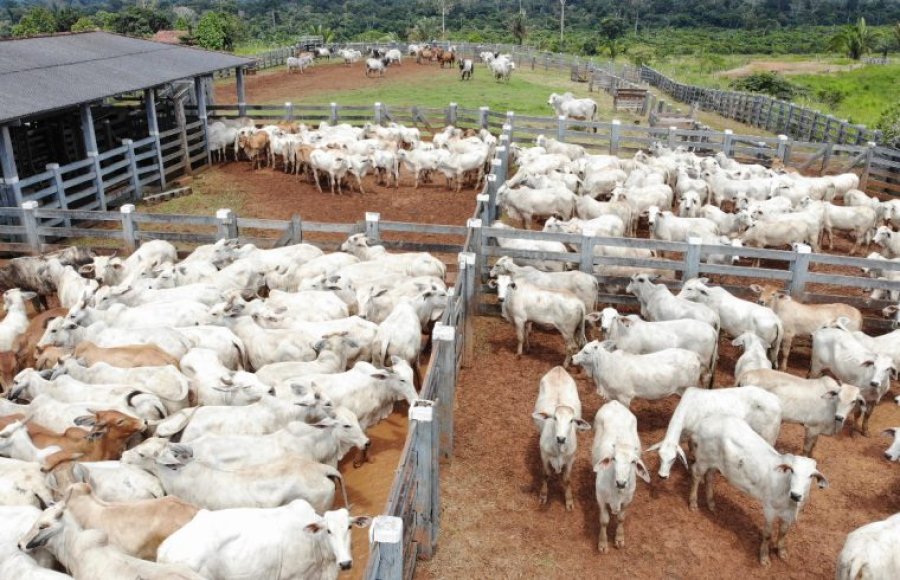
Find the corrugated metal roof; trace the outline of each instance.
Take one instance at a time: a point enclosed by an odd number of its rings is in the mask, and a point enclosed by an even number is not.
[[[251,60],[222,53],[149,41],[103,32],[83,33],[0,41],[0,123],[36,114],[70,107],[122,93],[144,89],[180,79],[211,73],[218,70],[250,64]]]

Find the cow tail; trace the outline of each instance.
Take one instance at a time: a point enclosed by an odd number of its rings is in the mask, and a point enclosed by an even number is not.
[[[773,368],[778,369],[778,359],[782,344],[784,335],[784,329],[783,324],[779,318],[776,329],[777,331],[775,341],[772,347],[770,355],[770,359],[773,365]]]
[[[716,340],[714,342],[714,347],[711,358],[709,366],[709,382],[707,386],[710,390],[714,387],[715,381],[715,377],[719,355],[719,343],[718,336],[716,336]]]
[[[341,490],[345,506],[349,511],[351,509],[351,505],[349,502],[343,477],[338,470],[332,467],[328,466],[329,471],[325,476],[334,483],[336,487],[339,485]]]
[[[587,343],[586,336],[586,318],[587,314],[582,307],[582,315],[580,318],[578,329],[578,337],[580,337],[580,342],[578,345],[581,349]]]
[[[598,113],[598,106],[595,102],[593,105],[593,111],[592,115],[591,122],[596,122]],[[597,126],[593,127],[593,133],[597,133]]]
[[[239,339],[231,344],[236,348],[239,356],[239,362],[241,368],[237,370],[248,370],[251,368],[247,351],[244,345],[240,339]]]

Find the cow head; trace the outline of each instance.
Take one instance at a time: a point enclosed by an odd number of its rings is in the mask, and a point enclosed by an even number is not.
[[[657,451],[660,457],[660,466],[657,474],[663,479],[668,479],[671,469],[677,459],[680,459],[686,468],[689,468],[687,458],[683,450],[677,442],[670,442],[665,440],[648,448],[647,451]]]
[[[775,471],[785,477],[789,478],[788,493],[790,500],[797,504],[798,510],[808,500],[812,481],[816,480],[821,489],[827,488],[829,482],[817,469],[816,461],[810,458],[787,454],[782,456],[783,462],[775,467]]]
[[[891,358],[883,355],[876,355],[875,357],[866,359],[861,362],[860,365],[869,371],[868,387],[878,389],[886,385],[889,389],[890,380],[897,378],[897,370]]]
[[[304,528],[305,532],[328,542],[337,564],[342,571],[351,570],[353,562],[351,550],[351,538],[350,531],[353,526],[364,528],[370,525],[372,518],[367,516],[350,517],[348,509],[343,508],[333,511],[328,511],[319,519],[309,524]]]
[[[833,412],[836,431],[841,429],[847,417],[855,410],[858,405],[861,410],[865,410],[866,402],[862,396],[859,388],[855,386],[847,384],[840,384],[837,388],[833,388],[825,392],[821,397],[830,401],[833,405]]]
[[[589,423],[576,416],[574,409],[567,405],[558,405],[555,409],[553,414],[542,412],[536,412],[531,416],[540,427],[542,432],[542,438],[551,438],[561,447],[575,441],[576,431],[588,431],[591,427]]]
[[[785,299],[790,300],[789,296],[784,292],[780,290],[774,285],[765,285],[753,284],[749,287],[752,292],[758,295],[757,302],[760,305],[766,306],[772,308],[777,301]]]
[[[61,533],[64,529],[65,524],[63,516],[65,512],[67,495],[65,499],[44,510],[35,522],[29,531],[25,533],[19,541],[18,546],[20,550],[27,553],[42,547],[46,545],[51,539]]]
[[[650,484],[650,474],[640,458],[640,450],[633,446],[618,440],[613,447],[612,454],[602,458],[592,467],[597,474],[604,470],[613,468],[615,485],[618,490],[626,490],[634,485],[636,475]]]

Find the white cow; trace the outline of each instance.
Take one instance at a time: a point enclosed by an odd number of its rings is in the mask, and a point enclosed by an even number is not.
[[[836,580],[876,580],[900,577],[900,514],[896,514],[886,519],[871,523],[856,529],[848,535],[837,562]]]

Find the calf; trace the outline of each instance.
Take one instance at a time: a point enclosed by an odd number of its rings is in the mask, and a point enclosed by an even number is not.
[[[594,341],[584,346],[572,359],[575,364],[581,366],[594,381],[599,395],[606,399],[618,401],[629,408],[633,398],[642,398],[652,400],[661,399],[673,394],[679,394],[689,387],[699,386],[703,363],[698,355],[694,352],[676,348],[671,348],[649,354],[635,355],[616,349],[611,341],[600,342]]]
[[[514,281],[508,276],[499,276],[496,282],[503,317],[515,326],[518,341],[517,357],[521,357],[523,350],[528,349],[528,328],[531,323],[552,327],[562,334],[566,344],[566,355],[563,366],[568,366],[574,352],[585,343],[585,319],[586,313],[584,305],[578,297],[566,291],[544,289],[525,281]]]
[[[132,345],[113,347],[100,347],[92,342],[85,340],[78,343],[74,350],[73,356],[88,367],[101,362],[120,368],[131,368],[149,366],[163,366],[170,365],[178,368],[180,361],[160,348],[152,344],[140,345]]]
[[[459,68],[460,72],[461,80],[465,81],[467,80],[471,80],[475,69],[473,59],[460,59],[458,63]]]
[[[238,139],[239,150],[244,152],[250,161],[252,169],[258,169],[264,167],[268,159],[269,135],[264,131],[260,131],[250,134],[241,134]]]
[[[749,371],[759,369],[772,369],[773,366],[767,355],[765,344],[758,336],[750,332],[745,332],[732,341],[732,346],[741,347],[745,350],[735,364],[734,375],[736,381],[739,381],[743,374]]]
[[[515,281],[522,280],[543,288],[570,292],[579,298],[585,306],[585,312],[590,312],[594,310],[599,289],[599,285],[596,277],[590,274],[578,271],[558,272],[544,272],[531,266],[519,266],[508,256],[500,257],[492,268],[490,274],[494,278],[504,275],[508,275]]]
[[[625,290],[635,295],[640,303],[641,307],[641,314],[646,320],[657,321],[687,319],[699,320],[712,326],[718,334],[720,327],[720,319],[718,314],[712,309],[704,304],[690,301],[678,296],[673,295],[665,285],[651,283],[659,276],[651,276],[647,274],[637,274],[632,276]]]
[[[859,310],[851,306],[842,303],[807,305],[794,301],[788,294],[771,285],[761,285],[754,284],[749,287],[753,292],[759,295],[758,303],[771,309],[782,321],[784,332],[781,349],[781,360],[780,367],[782,371],[786,370],[789,356],[794,338],[798,336],[811,338],[813,332],[822,327],[832,324],[842,317],[847,317],[847,329],[851,331],[859,331],[862,326],[862,315]]]
[[[543,472],[543,478],[540,494],[540,504],[546,504],[548,500],[548,486],[551,470],[562,477],[567,511],[574,510],[574,500],[571,489],[570,480],[571,472],[577,448],[577,431],[589,430],[591,426],[581,418],[581,405],[575,382],[563,367],[554,367],[541,378],[538,397],[532,415],[539,434],[539,446]]]
[[[637,429],[637,419],[626,407],[616,401],[612,401],[602,406],[595,416],[594,423],[595,436],[592,448],[592,461],[593,469],[596,473],[595,488],[596,499],[600,509],[600,527],[598,543],[598,551],[605,554],[608,550],[607,528],[610,518],[610,512],[617,516],[615,536],[615,547],[622,549],[625,545],[624,522],[626,518],[626,511],[633,498],[636,486],[636,476],[650,484],[650,475],[640,458],[641,452],[641,444]]]
[[[90,431],[76,428],[69,428],[62,434],[55,433],[33,422],[28,424],[28,434],[36,445],[43,448],[57,444],[63,451],[47,460],[52,466],[63,460],[72,458],[80,453],[79,461],[99,461],[119,459],[133,436],[147,430],[147,422],[116,411],[97,411],[92,414],[80,417],[75,420],[76,425],[90,427]]]
[[[701,478],[705,478],[707,506],[714,512],[715,506],[713,486],[715,471],[719,471],[733,485],[762,503],[765,521],[759,553],[760,563],[767,567],[770,563],[769,554],[775,520],[780,520],[781,524],[775,542],[779,557],[784,560],[788,557],[784,538],[809,498],[812,479],[816,479],[821,489],[827,487],[828,481],[816,468],[815,459],[779,453],[744,421],[725,416],[712,416],[704,419],[691,437],[696,459],[692,469],[692,484],[690,496],[690,510],[698,511],[698,490]]]

